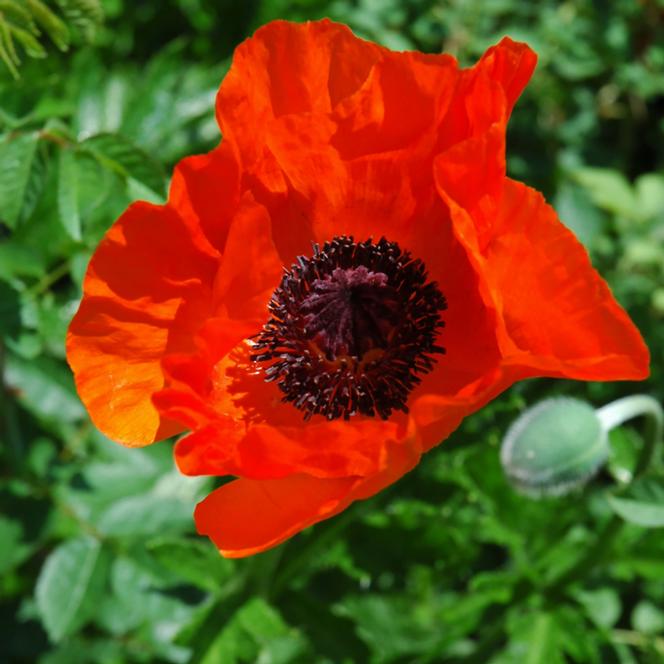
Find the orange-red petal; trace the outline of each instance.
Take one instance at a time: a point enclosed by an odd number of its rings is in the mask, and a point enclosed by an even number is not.
[[[224,136],[238,145],[244,167],[248,167],[264,156],[265,132],[274,118],[290,114],[329,112],[335,105],[358,89],[366,78],[380,51],[376,45],[357,39],[346,26],[325,20],[300,24],[275,21],[263,27],[236,49],[231,68],[220,88],[217,100],[217,118]]]
[[[563,225],[539,192],[519,182],[506,179],[500,209],[492,228],[492,237],[486,248],[486,275],[501,309],[507,332],[513,345],[505,350],[507,363],[534,368],[542,374],[586,380],[639,380],[648,376],[649,353],[639,332],[613,296],[608,286],[592,266],[586,251],[570,230]]]
[[[351,491],[359,478],[319,479],[304,475],[292,475],[286,478],[275,480],[258,480],[238,479],[224,485],[209,495],[197,506],[194,516],[199,534],[209,536],[223,555],[230,558],[249,556],[277,545],[301,530],[346,508],[351,501]]]
[[[279,480],[259,480],[239,479],[220,487],[198,505],[195,512],[195,519],[199,533],[209,536],[225,557],[243,557],[269,549],[302,530],[345,509],[354,501],[368,498],[397,480],[416,465],[420,455],[418,445],[408,444],[389,448],[384,469],[366,478],[352,477],[333,479],[322,479],[300,474],[294,474]]]
[[[194,332],[211,311],[211,286],[217,266],[217,258],[198,228],[187,224],[169,208],[139,203],[131,206],[110,229],[92,258],[84,283],[84,299],[69,328],[67,340],[67,356],[75,375],[78,391],[96,425],[109,437],[130,446],[147,444],[174,433],[182,427],[163,419],[152,404],[151,396],[165,384],[160,360],[169,351],[190,350]]]
[[[485,199],[485,210],[480,206],[471,213],[440,190],[448,202],[458,236],[466,246],[477,270],[482,276],[484,297],[492,301],[498,313],[497,329],[504,366],[518,367],[532,375],[561,376],[586,380],[611,380],[644,379],[648,373],[649,354],[639,332],[614,298],[606,283],[592,267],[587,252],[538,192],[521,183],[506,179],[498,200]]]
[[[169,193],[169,206],[175,210],[189,228],[200,228],[207,239],[219,252],[223,252],[231,223],[240,200],[240,171],[231,142],[224,141],[218,147],[206,154],[188,157],[180,161],[175,167]]]
[[[214,287],[215,291],[215,299],[219,304],[219,311],[228,318],[253,323],[258,329],[265,322],[268,302],[283,273],[282,262],[272,239],[272,222],[267,210],[256,202],[251,194],[247,192],[243,196],[238,210],[230,226],[226,240],[223,258]]]

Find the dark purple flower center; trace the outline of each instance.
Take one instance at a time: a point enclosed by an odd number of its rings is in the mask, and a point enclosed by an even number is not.
[[[419,375],[430,371],[436,362],[431,355],[445,353],[436,343],[438,332],[444,325],[440,315],[447,305],[435,282],[428,282],[424,264],[394,243],[383,238],[375,243],[371,239],[357,244],[352,237],[341,236],[325,243],[322,248],[314,244],[312,258],[302,257],[285,273],[268,306],[270,317],[261,332],[255,336],[251,359],[264,374],[267,381],[275,381],[284,395],[283,400],[304,411],[306,420],[316,413],[332,419],[360,414],[387,419],[394,410],[406,411],[408,394],[421,380]]]
[[[315,338],[329,360],[341,356],[351,356],[359,358],[373,348],[386,348],[390,334],[398,321],[399,302],[393,289],[389,284],[387,275],[381,272],[372,272],[365,265],[354,268],[336,268],[331,274],[313,282],[311,291],[304,299],[300,310],[304,313],[304,333],[310,338]]]

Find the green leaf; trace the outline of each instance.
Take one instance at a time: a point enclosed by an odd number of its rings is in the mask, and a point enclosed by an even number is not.
[[[36,416],[50,420],[68,423],[82,419],[85,415],[85,410],[76,395],[70,376],[62,371],[61,365],[44,358],[39,358],[29,361],[20,358],[10,352],[6,357],[5,376],[5,382],[17,395],[20,403]]]
[[[28,55],[33,58],[45,58],[47,54],[45,49],[31,33],[24,29],[14,26],[10,26],[10,31],[12,35],[23,47]]]
[[[596,624],[601,627],[609,629],[613,627],[620,617],[622,609],[620,597],[616,590],[612,588],[606,587],[594,590],[581,590],[577,592],[576,598],[586,611],[589,618]]]
[[[636,180],[635,185],[636,194],[640,213],[645,219],[654,219],[660,216],[664,215],[664,176],[656,173],[648,173],[641,176]]]
[[[224,582],[232,574],[234,567],[231,561],[221,557],[216,548],[207,541],[177,538],[159,538],[148,543],[147,547],[157,561],[166,568],[174,572],[181,578],[201,588],[214,592],[218,591]]]
[[[15,52],[13,49],[13,45],[11,42],[11,37],[4,23],[0,23],[0,58],[5,64],[14,79],[18,80],[20,77],[16,64]]]
[[[69,31],[65,23],[40,0],[26,0],[27,6],[35,20],[44,30],[59,49],[65,51],[68,49],[70,41]]]
[[[62,643],[56,648],[39,658],[39,664],[89,664],[93,663],[106,664],[126,662],[127,650],[126,644],[114,639],[97,638],[93,640],[86,638],[78,638],[74,637]]]
[[[508,618],[508,629],[510,636],[507,648],[498,656],[491,659],[491,664],[564,664],[566,660],[563,653],[564,647],[562,641],[564,634],[559,623],[560,616],[553,612],[526,610],[512,613]]]
[[[586,247],[591,247],[603,229],[603,215],[592,202],[586,190],[574,184],[566,182],[559,187],[554,200],[554,206],[564,224],[569,228]]]
[[[58,187],[57,196],[59,217],[63,227],[73,240],[81,241],[81,222],[78,204],[78,172],[76,158],[73,152],[67,148],[62,148],[59,153]]]
[[[607,496],[608,502],[614,512],[630,523],[649,528],[657,528],[664,527],[664,479],[646,477],[633,484],[627,494]]]
[[[100,0],[57,0],[65,17],[82,32],[84,39],[89,42],[93,40],[104,19],[104,12]]]
[[[588,192],[596,205],[614,214],[621,215],[628,218],[640,218],[640,212],[634,192],[630,184],[622,173],[614,170],[588,167],[579,169],[573,173],[575,178]]]
[[[126,178],[133,178],[150,189],[156,194],[163,197],[165,190],[165,176],[161,166],[146,153],[126,138],[118,134],[102,133],[88,138],[80,144],[80,149],[94,156],[100,164]]]
[[[28,27],[34,31],[36,27],[29,11],[26,10],[24,6],[15,0],[0,0],[0,11],[7,18],[20,25]]]
[[[152,560],[141,560],[136,553],[131,557],[120,554],[114,558],[111,569],[111,582],[112,596],[105,599],[100,612],[94,616],[96,622],[115,634],[125,633],[143,623],[147,623],[153,626],[157,623],[172,621],[178,617],[188,619],[192,611],[181,600],[158,591],[164,585],[156,572],[157,567]]]
[[[177,488],[173,485],[174,492],[162,491],[163,484],[174,472],[160,479],[159,483],[147,493],[129,496],[114,501],[100,516],[97,522],[98,531],[110,536],[144,536],[187,531],[192,528],[192,516],[195,500],[178,494]],[[177,477],[178,481],[199,485],[195,480]]]
[[[550,664],[555,656],[562,659],[558,650],[557,643],[556,624],[553,616],[546,613],[540,613],[535,618],[532,625],[532,630],[526,639],[528,644],[524,660],[524,664]]]
[[[11,228],[15,228],[20,218],[25,199],[37,145],[37,136],[33,134],[22,134],[17,136],[6,136],[0,145],[0,220]]]
[[[82,537],[64,542],[51,553],[41,570],[36,587],[36,597],[38,610],[45,627],[51,639],[56,642],[75,632],[91,618],[99,601],[103,595],[107,569],[106,560],[99,541],[90,537]]]
[[[17,54],[13,41],[12,26],[4,20],[4,18],[0,13],[0,44],[3,50],[3,58],[14,77],[17,78],[17,71],[15,67],[20,64],[20,60]]]
[[[200,661],[204,664],[216,664],[220,662],[232,664],[250,661],[259,663],[284,664],[300,660],[307,646],[301,634],[289,626],[274,607],[269,606],[263,599],[256,598],[249,601],[237,611],[220,632]]]
[[[664,632],[664,612],[658,607],[651,602],[646,600],[642,600],[637,604],[632,613],[631,619],[633,627],[638,631],[645,634],[655,634]]]
[[[48,173],[48,158],[38,144],[30,170],[20,217],[20,221],[28,220],[34,212],[44,193],[46,188]]]
[[[40,277],[44,275],[45,269],[40,255],[29,248],[23,246],[15,242],[0,245],[0,279],[5,279],[9,280],[17,276],[21,276]]]
[[[428,606],[427,610],[414,614],[408,610],[409,602],[407,597],[374,594],[348,597],[334,607],[334,614],[353,620],[356,624],[357,635],[378,655],[381,661],[389,661],[435,650],[442,636],[434,626],[433,606]],[[435,615],[435,623],[439,619]]]

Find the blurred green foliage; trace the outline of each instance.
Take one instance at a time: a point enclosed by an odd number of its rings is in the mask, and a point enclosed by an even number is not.
[[[30,2],[0,0],[0,151],[0,505],[0,661],[51,664],[150,662],[349,662],[631,663],[664,661],[664,485],[660,463],[631,495],[609,504],[603,490],[629,477],[641,436],[630,426],[613,432],[609,467],[582,494],[536,502],[515,494],[502,475],[497,451],[501,436],[525,405],[557,392],[597,403],[642,389],[664,399],[664,4],[661,0],[596,0],[520,2],[509,0],[174,0],[154,3],[129,0]],[[540,55],[539,68],[513,115],[509,139],[509,168],[512,175],[542,189],[583,242],[648,341],[653,355],[653,376],[646,386],[539,381],[521,383],[475,416],[395,487],[269,552],[245,561],[223,561],[209,542],[193,535],[192,507],[211,488],[208,479],[181,478],[174,469],[168,443],[129,451],[103,438],[87,420],[64,362],[64,333],[79,299],[82,275],[93,248],[114,219],[133,199],[163,200],[173,162],[184,155],[209,149],[219,139],[213,116],[213,98],[235,45],[263,22],[276,18],[300,20],[324,16],[347,22],[359,34],[394,48],[452,52],[467,65],[504,34],[529,42]],[[556,582],[594,542],[614,507],[628,522],[579,575]]]

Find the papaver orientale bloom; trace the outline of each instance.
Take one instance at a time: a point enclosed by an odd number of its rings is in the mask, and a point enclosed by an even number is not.
[[[185,158],[176,167],[166,205],[136,202],[115,222],[95,252],[86,275],[82,302],[68,332],[67,352],[81,398],[100,431],[126,446],[141,446],[189,430],[174,447],[177,466],[186,475],[236,476],[196,506],[198,532],[209,536],[225,556],[237,557],[259,552],[377,492],[404,475],[467,416],[521,378],[544,376],[592,380],[641,379],[647,375],[648,353],[640,335],[593,268],[584,249],[537,192],[505,175],[505,132],[510,111],[535,68],[536,56],[527,46],[505,38],[470,69],[460,69],[453,56],[391,51],[355,37],[347,27],[327,21],[299,24],[277,21],[264,27],[239,46],[217,96],[216,112],[223,139],[209,154]]]

